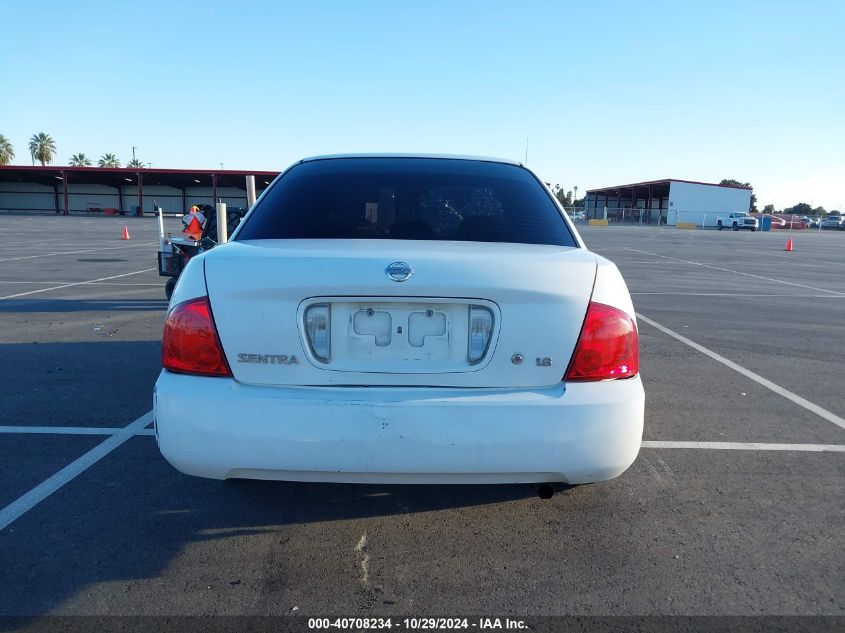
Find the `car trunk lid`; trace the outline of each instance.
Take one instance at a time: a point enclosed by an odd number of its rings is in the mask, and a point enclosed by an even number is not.
[[[213,314],[226,355],[236,379],[249,384],[313,386],[338,385],[476,387],[499,388],[545,386],[560,382],[576,343],[591,294],[596,270],[595,256],[583,249],[557,246],[496,243],[396,240],[257,240],[220,246],[205,256],[206,281]],[[305,316],[311,306],[327,306],[329,359],[320,359],[306,331]],[[471,337],[480,346],[487,312],[491,320],[485,352],[475,363],[469,358]],[[407,264],[411,271],[393,267],[393,273],[411,272],[405,281],[396,281],[388,274],[391,263]]]

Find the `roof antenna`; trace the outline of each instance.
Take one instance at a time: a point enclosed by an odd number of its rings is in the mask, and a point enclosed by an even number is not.
[[[526,166],[528,162],[528,147],[529,139],[530,138],[526,137],[525,152],[525,162]]]

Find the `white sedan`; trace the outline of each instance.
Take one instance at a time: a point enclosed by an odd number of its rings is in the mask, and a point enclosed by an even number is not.
[[[626,470],[637,456],[642,436],[645,397],[639,373],[637,324],[628,290],[615,264],[589,251],[553,196],[533,173],[518,163],[488,159],[425,156],[353,155],[320,157],[300,161],[279,176],[262,195],[228,242],[190,260],[174,291],[163,332],[163,368],[154,392],[156,436],[163,456],[180,471],[201,477],[385,483],[583,483],[614,478]]]

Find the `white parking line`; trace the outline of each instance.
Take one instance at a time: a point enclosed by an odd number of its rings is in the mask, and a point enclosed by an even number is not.
[[[637,318],[675,339],[680,341],[733,370],[741,374],[774,392],[845,430],[845,419],[815,404],[779,385],[753,372],[676,332],[638,313]]]
[[[765,252],[759,251],[740,249],[731,249],[735,252],[738,252],[761,255],[768,256],[775,256],[795,259],[792,254],[782,251]],[[841,266],[845,265],[845,262],[836,262],[824,260],[809,260],[802,258],[797,261],[802,264],[827,265],[832,265]]]
[[[80,474],[127,441],[151,422],[153,411],[149,411],[123,429],[122,433],[111,436],[83,455],[4,508],[0,512],[0,531],[6,527]]]
[[[83,435],[110,435],[107,439],[23,495],[0,511],[0,532],[27,512],[131,438],[137,436],[154,436],[154,429],[146,428],[152,420],[154,412],[150,411],[123,428],[73,427],[46,427],[0,426],[0,433]],[[671,441],[644,440],[641,445],[644,448],[657,449],[683,449],[816,452],[845,452],[845,445],[766,443],[731,442]]]
[[[25,426],[0,426],[0,434],[49,434],[72,435],[154,435],[154,429],[146,429],[134,430],[129,428],[99,427],[66,427],[58,426],[54,427],[46,426],[41,427]]]
[[[767,443],[748,442],[696,441],[673,441],[643,440],[641,446],[645,448],[659,448],[672,449],[677,448],[715,450],[783,451],[814,452],[845,452],[845,445],[821,444]],[[155,436],[155,428],[139,428],[130,426],[122,428],[112,427],[54,427],[48,426],[39,427],[13,426],[0,426],[0,434],[32,434],[85,435]]]
[[[739,442],[713,442],[691,441],[650,441],[643,441],[641,447],[646,448],[675,449],[699,449],[722,450],[769,451],[825,452],[845,452],[845,445],[805,444],[761,443]]]
[[[0,245],[1,247],[20,245],[26,245],[37,246],[42,245],[46,242],[54,242],[63,240],[66,237],[55,237],[53,238],[47,238],[35,240],[22,241],[6,242]],[[17,229],[0,229],[2,231],[17,232]]]
[[[98,279],[69,283],[57,286],[19,293],[0,297],[0,300],[17,298],[19,297],[51,291],[79,285],[93,284],[96,282],[104,281],[157,270],[155,267],[123,274],[100,278]]]
[[[845,298],[845,294],[841,295],[797,294],[799,293],[789,294],[759,294],[737,293],[707,293],[685,292],[630,292],[631,295],[659,295],[682,296],[702,296],[721,297],[744,298],[778,298],[782,297],[795,298],[814,298],[837,299]]]
[[[153,242],[147,243],[140,243],[110,247],[99,247],[83,250],[56,252],[34,255],[21,256],[10,258],[0,259],[0,262],[14,261],[51,256],[97,252],[108,250],[112,250],[129,248],[142,246],[147,247],[158,243]]]
[[[83,286],[84,285],[110,286],[131,287],[163,287],[163,282],[155,283],[131,283],[109,282],[101,282],[93,281],[91,282],[84,282]]]
[[[87,282],[79,282],[80,285],[84,285],[115,286],[136,287],[140,286],[161,287],[162,283],[131,283],[109,282],[85,281]],[[76,282],[53,280],[55,281],[10,281],[0,280],[0,285],[5,284],[30,285],[64,284],[71,284]]]
[[[738,271],[693,261],[668,256],[641,250],[625,247],[627,250],[635,252],[693,265],[738,275],[741,275],[777,283],[805,288],[811,290],[845,296],[845,292],[841,292],[802,284],[754,274],[742,271]]]

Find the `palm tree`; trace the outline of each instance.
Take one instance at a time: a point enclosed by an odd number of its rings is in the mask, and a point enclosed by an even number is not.
[[[72,166],[80,167],[91,166],[91,160],[83,153],[79,153],[71,156],[69,163]]]
[[[10,141],[0,133],[0,165],[6,165],[11,163],[15,155],[13,147]]]
[[[144,168],[144,164],[140,159],[134,158],[132,160],[127,163],[126,167],[129,168]]]
[[[104,154],[99,160],[97,165],[100,167],[115,168],[119,168],[121,165],[119,160],[115,155],[111,153]]]
[[[29,144],[29,148],[32,158],[41,162],[41,165],[44,166],[48,163],[52,162],[56,149],[55,143],[51,136],[43,132],[39,132],[31,137]]]

